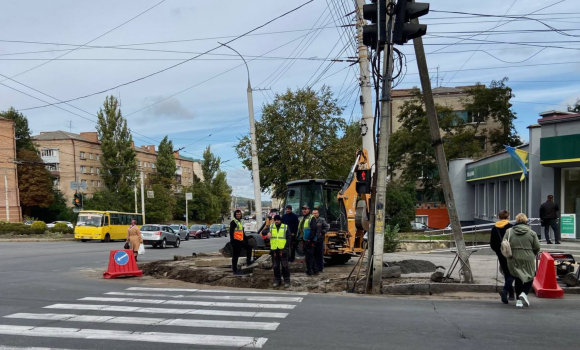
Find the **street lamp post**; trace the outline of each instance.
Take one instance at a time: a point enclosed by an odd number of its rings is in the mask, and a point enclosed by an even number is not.
[[[259,164],[258,160],[256,136],[253,102],[253,90],[251,86],[249,68],[245,59],[240,53],[228,45],[220,43],[222,45],[230,49],[240,56],[246,66],[248,79],[247,90],[247,94],[249,118],[250,127],[251,145],[252,171],[255,200],[257,226],[257,230],[262,223],[262,213],[261,194],[259,172]]]

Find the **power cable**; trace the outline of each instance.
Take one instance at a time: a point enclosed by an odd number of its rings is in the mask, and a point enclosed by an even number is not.
[[[74,98],[56,103],[22,109],[19,110],[26,110],[42,108],[57,104],[60,104],[70,102],[77,100],[86,98],[104,93],[121,87],[126,86],[164,72],[184,64],[206,54],[214,51],[222,47],[222,45],[219,45],[187,60],[173,65],[152,73],[146,75],[136,79],[96,92]],[[276,17],[273,19],[240,35],[235,38],[228,41],[224,44],[228,44],[245,36],[246,35],[266,26],[271,23],[294,12],[310,3],[315,0],[309,0],[301,5]]]
[[[59,56],[54,58],[49,61],[36,66],[22,72],[10,77],[10,78],[14,78],[36,69],[50,63],[51,62],[77,50],[79,48],[85,45],[87,45],[121,27],[139,17],[144,14],[166,1],[167,0],[162,0],[151,7],[142,12],[128,20],[108,31],[82,45],[71,50]],[[0,82],[6,81],[7,79],[4,80]]]

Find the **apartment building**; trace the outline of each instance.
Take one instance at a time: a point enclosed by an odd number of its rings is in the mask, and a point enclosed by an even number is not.
[[[72,201],[75,191],[70,188],[70,182],[86,182],[88,189],[84,192],[89,198],[96,192],[104,188],[104,184],[101,176],[102,168],[100,160],[101,150],[97,132],[82,132],[78,134],[61,131],[52,131],[50,132],[42,132],[33,138],[49,171],[55,176],[55,187],[59,189],[67,199],[67,204],[72,207]],[[193,173],[201,178],[201,165],[199,160],[180,156],[177,151],[174,155],[178,166],[176,173],[177,186],[175,191],[180,192],[182,187],[193,184]],[[137,165],[143,170],[145,180],[152,174],[156,172],[157,153],[154,145],[146,145],[139,147],[132,146],[136,152]],[[186,176],[182,176],[185,171]]]
[[[15,124],[13,120],[2,118],[0,116],[0,221],[18,222],[22,221],[21,210],[20,206],[18,184],[17,167],[15,162],[16,158]]]

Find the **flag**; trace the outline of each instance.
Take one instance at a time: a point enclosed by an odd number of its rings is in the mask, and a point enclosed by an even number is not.
[[[510,155],[522,169],[523,172],[520,181],[524,181],[524,180],[528,173],[528,171],[526,167],[526,162],[527,164],[528,160],[529,153],[519,149],[509,146],[505,146],[506,151],[510,154]]]

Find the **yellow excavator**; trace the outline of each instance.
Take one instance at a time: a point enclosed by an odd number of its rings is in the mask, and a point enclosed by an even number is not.
[[[348,176],[346,181],[323,179],[316,179],[298,180],[287,183],[287,194],[284,205],[291,205],[295,213],[300,216],[302,205],[308,205],[311,209],[318,208],[321,217],[325,218],[330,227],[325,239],[324,257],[331,264],[345,264],[351,257],[361,255],[365,248],[364,236],[369,227],[369,210],[370,194],[358,194],[356,177],[357,171],[365,170],[369,178],[368,186],[370,190],[370,174],[371,164],[366,150],[362,149],[356,153],[356,160]],[[268,221],[259,231],[268,225]],[[266,247],[269,242],[264,242]]]

